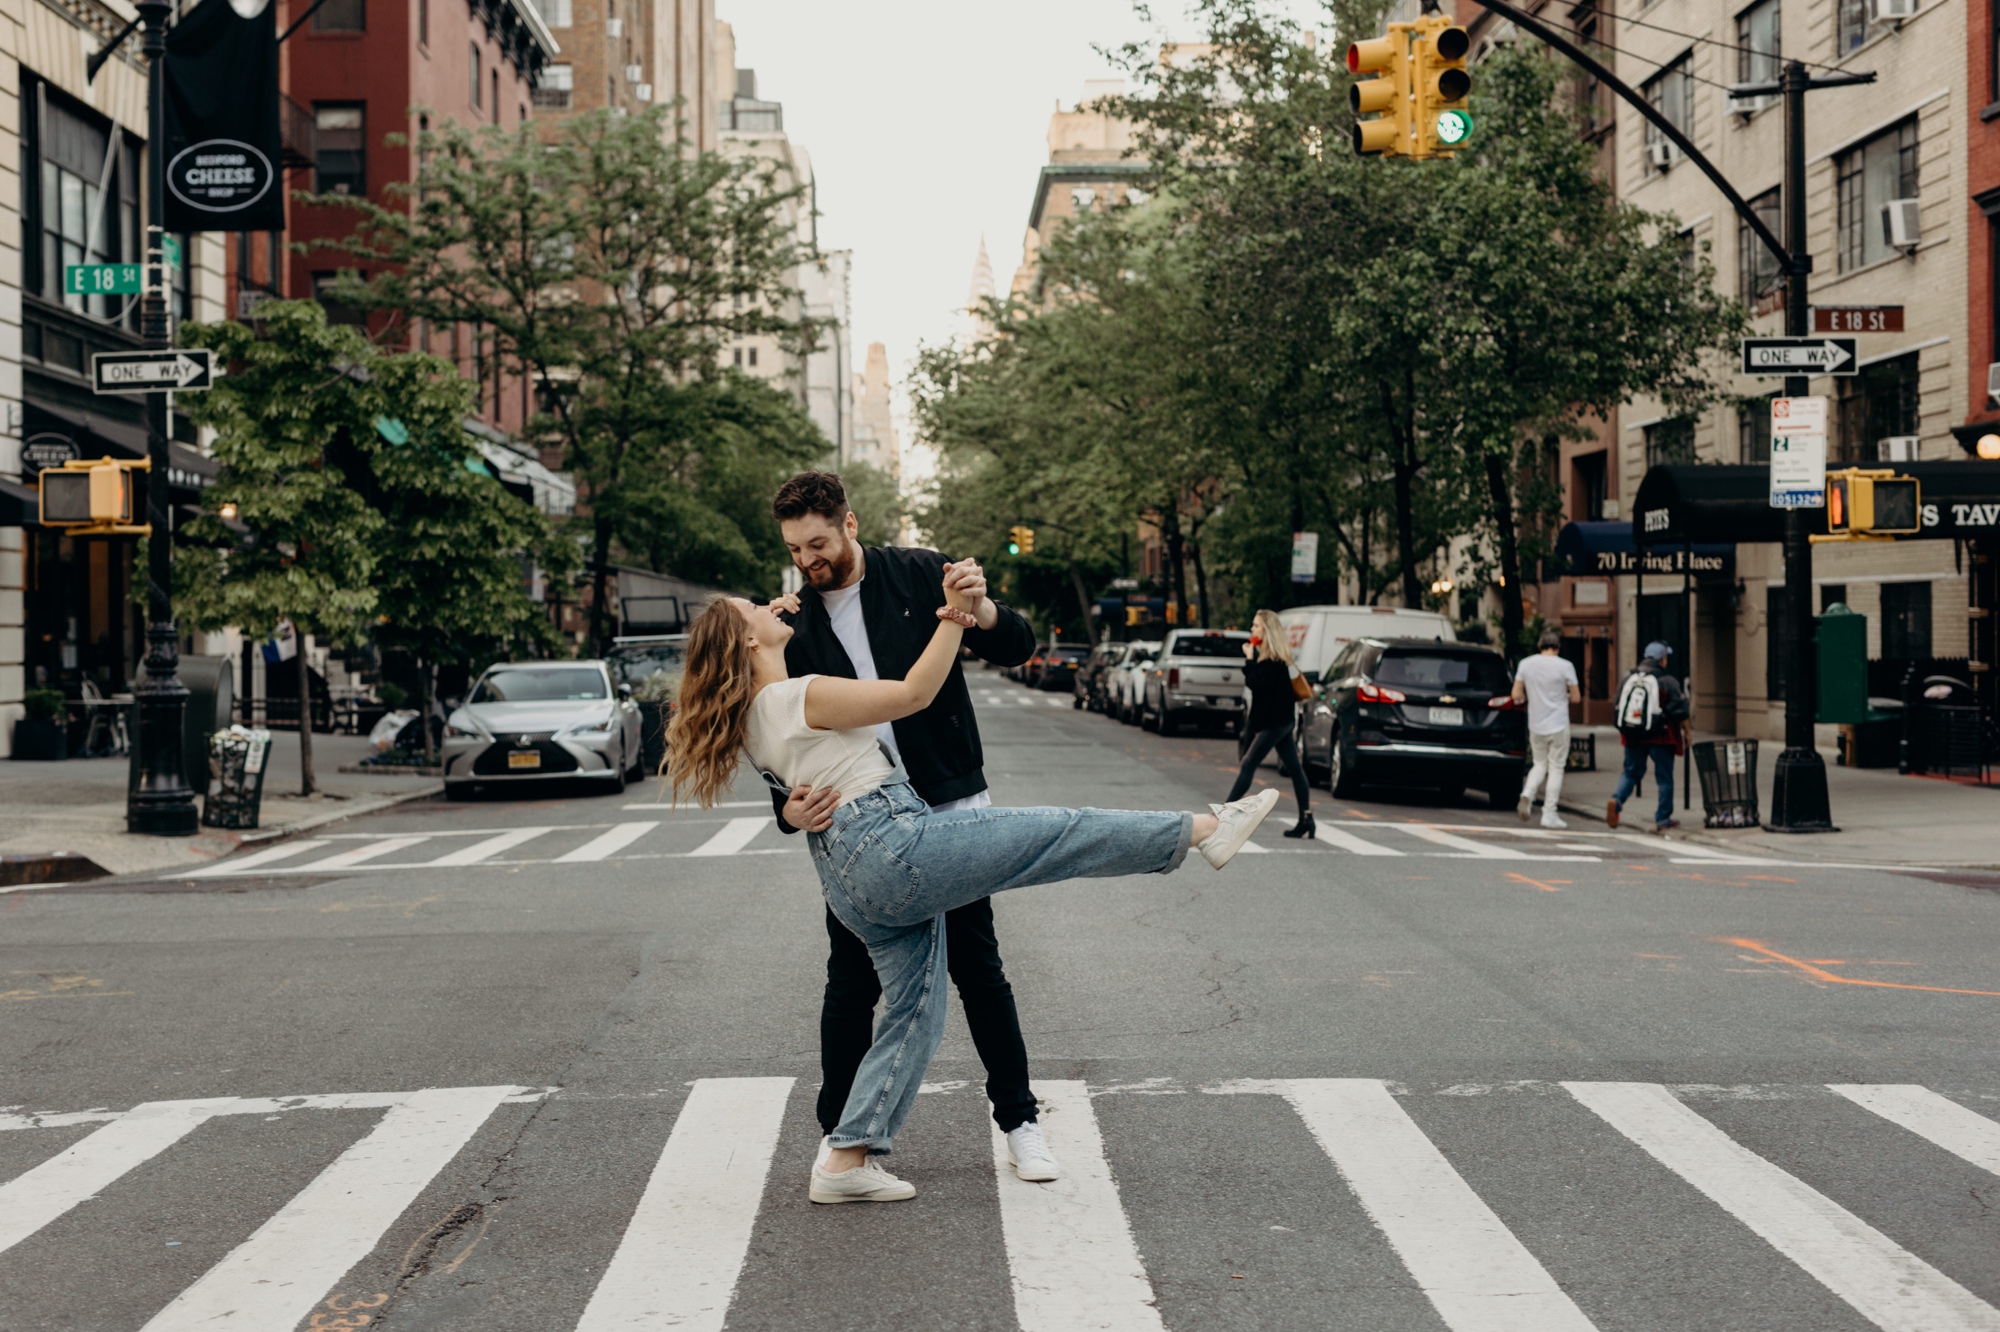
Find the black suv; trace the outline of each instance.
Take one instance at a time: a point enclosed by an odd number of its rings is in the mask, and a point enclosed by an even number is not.
[[[1078,672],[1088,656],[1090,649],[1084,645],[1051,645],[1042,652],[1042,669],[1028,681],[1035,688],[1047,691],[1071,691]]]
[[[1374,786],[1422,786],[1455,793],[1469,787],[1487,792],[1492,808],[1511,808],[1518,796],[1527,750],[1526,712],[1511,701],[1512,680],[1504,657],[1488,647],[1430,640],[1360,638],[1348,644],[1332,662],[1300,720],[1300,754],[1310,776],[1323,781],[1336,796],[1349,799]]]

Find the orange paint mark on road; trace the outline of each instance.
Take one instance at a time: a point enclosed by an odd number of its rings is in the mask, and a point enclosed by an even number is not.
[[[1747,874],[1743,876],[1746,880],[1766,881],[1790,884],[1796,884],[1798,880],[1781,876]]]
[[[2000,997],[2000,991],[1991,991],[1899,983],[1845,977],[1827,971],[1812,962],[1793,958],[1779,953],[1755,940],[1744,938],[1721,938],[1719,942],[1742,948],[1801,970],[1814,978],[1825,982],[1865,987],[1972,995],[1988,997]]]
[[[1573,882],[1565,880],[1559,881],[1543,882],[1515,872],[1507,872],[1504,877],[1518,882],[1536,887],[1545,892],[1560,892],[1560,886],[1566,886]]]
[[[1345,811],[1351,815],[1366,820],[1374,820],[1379,816],[1371,814],[1353,808],[1349,808]]]

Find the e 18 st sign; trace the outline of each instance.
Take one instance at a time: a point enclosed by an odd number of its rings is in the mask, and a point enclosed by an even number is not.
[[[1864,333],[1904,331],[1904,306],[1812,306],[1811,332],[1816,333]]]

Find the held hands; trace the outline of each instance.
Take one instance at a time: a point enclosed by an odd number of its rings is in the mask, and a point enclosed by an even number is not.
[[[937,611],[939,618],[952,620],[967,628],[977,623],[977,614],[986,596],[986,581],[977,561],[967,560],[946,565],[943,584],[947,605]]]
[[[793,788],[782,810],[782,817],[787,825],[808,832],[819,832],[831,827],[831,815],[840,798],[839,791],[828,789],[816,789],[809,786],[801,785]]]

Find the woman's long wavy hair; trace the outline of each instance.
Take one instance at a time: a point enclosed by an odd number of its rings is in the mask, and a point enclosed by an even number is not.
[[[1288,666],[1293,665],[1293,658],[1286,629],[1275,611],[1262,609],[1257,612],[1253,622],[1253,632],[1261,637],[1262,641],[1257,650],[1258,660],[1277,660]]]
[[[690,631],[686,668],[673,718],[668,728],[666,769],[676,803],[688,795],[703,808],[711,808],[731,787],[747,735],[747,723],[755,688],[748,624],[726,597],[713,598],[696,617]]]

